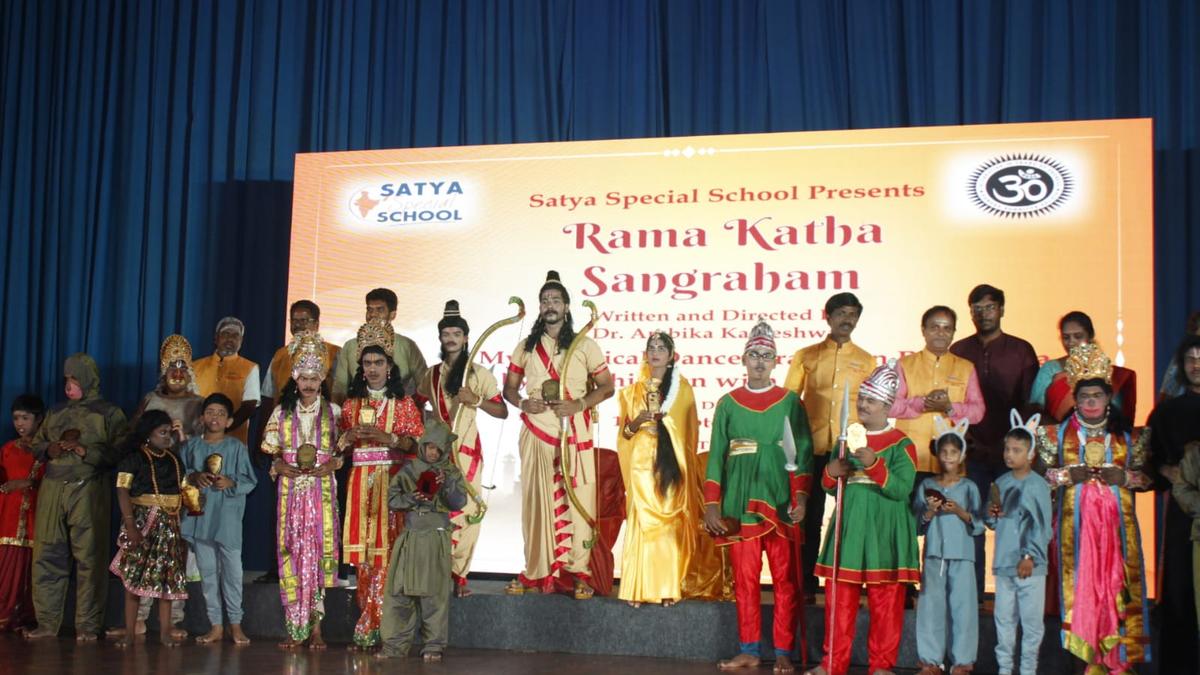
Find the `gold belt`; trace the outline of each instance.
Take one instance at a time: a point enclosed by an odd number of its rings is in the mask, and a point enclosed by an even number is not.
[[[179,507],[181,502],[180,495],[176,494],[172,495],[165,495],[143,494],[131,498],[131,503],[135,505],[150,507],[157,506],[161,508],[175,509]]]
[[[729,457],[747,454],[755,454],[757,451],[757,441],[750,439],[744,439],[737,438],[729,440]]]

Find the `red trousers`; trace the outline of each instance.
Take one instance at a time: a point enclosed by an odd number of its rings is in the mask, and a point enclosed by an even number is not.
[[[904,619],[905,585],[898,583],[868,584],[867,592],[870,617],[868,643],[869,672],[892,669],[897,659]],[[862,585],[840,581],[835,584],[827,580],[826,597],[824,657],[821,665],[831,675],[843,675],[848,672]]]
[[[739,642],[743,645],[752,644],[757,646],[761,638],[761,580],[762,557],[765,550],[774,586],[775,607],[774,612],[773,641],[776,651],[792,652],[795,640],[796,589],[795,568],[799,561],[794,560],[792,543],[777,531],[764,536],[730,544],[730,557],[733,573],[734,593],[738,619]]]

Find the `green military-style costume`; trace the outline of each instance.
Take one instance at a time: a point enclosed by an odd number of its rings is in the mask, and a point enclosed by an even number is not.
[[[33,439],[33,447],[38,459],[46,464],[46,472],[38,495],[33,556],[33,599],[39,630],[58,631],[62,622],[72,557],[75,562],[77,583],[75,628],[78,635],[101,632],[106,597],[111,485],[106,479],[118,458],[120,443],[127,430],[126,416],[118,407],[101,398],[99,391],[99,372],[94,360],[88,354],[76,353],[65,360],[64,375],[76,379],[84,393],[80,400],[63,402],[51,409]],[[65,452],[53,460],[48,457],[48,448],[71,430],[78,430],[78,443],[85,448],[84,457]]]
[[[405,464],[392,478],[388,492],[390,509],[404,512],[406,526],[393,545],[390,554],[380,629],[383,655],[395,657],[407,656],[420,625],[424,644],[423,655],[441,654],[448,640],[449,604],[452,587],[451,568],[451,531],[450,512],[460,510],[466,505],[467,497],[463,476],[457,465],[449,461],[449,450],[456,437],[443,422],[433,421],[428,423],[418,445],[418,457]],[[441,471],[445,479],[431,500],[420,491],[422,475],[432,471]],[[438,462],[429,465],[423,458],[423,446],[431,442],[443,449]]]
[[[908,506],[916,474],[916,458],[913,444],[903,432],[890,427],[880,432],[868,432],[866,445],[876,452],[877,462],[865,470],[856,459],[850,459],[855,472],[846,480],[837,580],[858,584],[893,583],[918,583],[920,566],[915,519]],[[828,530],[815,569],[818,576],[828,579],[833,577],[833,547],[834,531],[831,526]],[[836,482],[825,472],[822,477],[822,488],[829,494],[836,494]]]
[[[776,531],[789,540],[795,535],[787,514],[795,492],[809,493],[811,479],[812,445],[807,416],[795,392],[777,386],[758,393],[744,387],[724,395],[717,404],[712,426],[712,433],[703,491],[706,504],[720,504],[721,516],[738,520],[742,524],[736,535],[718,538],[718,543],[725,544],[766,535]],[[795,450],[795,467],[787,471],[784,448],[785,436]]]

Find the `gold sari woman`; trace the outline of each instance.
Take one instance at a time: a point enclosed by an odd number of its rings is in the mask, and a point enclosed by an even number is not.
[[[656,481],[655,460],[658,450],[659,424],[645,424],[629,439],[624,432],[618,432],[618,453],[626,494],[626,517],[619,598],[629,602],[669,602],[684,598],[721,599],[727,595],[722,559],[713,542],[701,529],[703,506],[701,491],[702,472],[696,452],[699,426],[694,396],[690,383],[671,367],[669,387],[662,403],[663,425],[670,436],[681,476],[677,483],[660,492]],[[644,363],[638,381],[622,390],[619,395],[620,429],[647,408],[646,392],[651,369]]]

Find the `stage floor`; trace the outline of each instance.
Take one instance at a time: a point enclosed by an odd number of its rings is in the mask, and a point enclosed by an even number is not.
[[[0,663],[6,673],[36,675],[44,674],[63,675],[130,675],[146,673],[261,675],[280,673],[295,675],[343,674],[368,675],[396,672],[428,673],[437,675],[563,673],[574,675],[606,675],[612,673],[631,675],[675,675],[716,672],[715,663],[642,657],[531,653],[451,648],[441,664],[425,664],[417,657],[379,661],[372,656],[351,652],[343,646],[332,646],[325,652],[290,652],[279,649],[274,641],[257,640],[249,646],[235,647],[230,643],[208,646],[189,644],[173,649],[160,647],[155,638],[125,651],[103,641],[81,645],[69,637],[29,643],[12,634],[0,635]],[[764,666],[747,673],[770,673],[769,666]],[[852,674],[866,673],[866,669],[851,669]],[[914,673],[908,669],[896,673]]]

